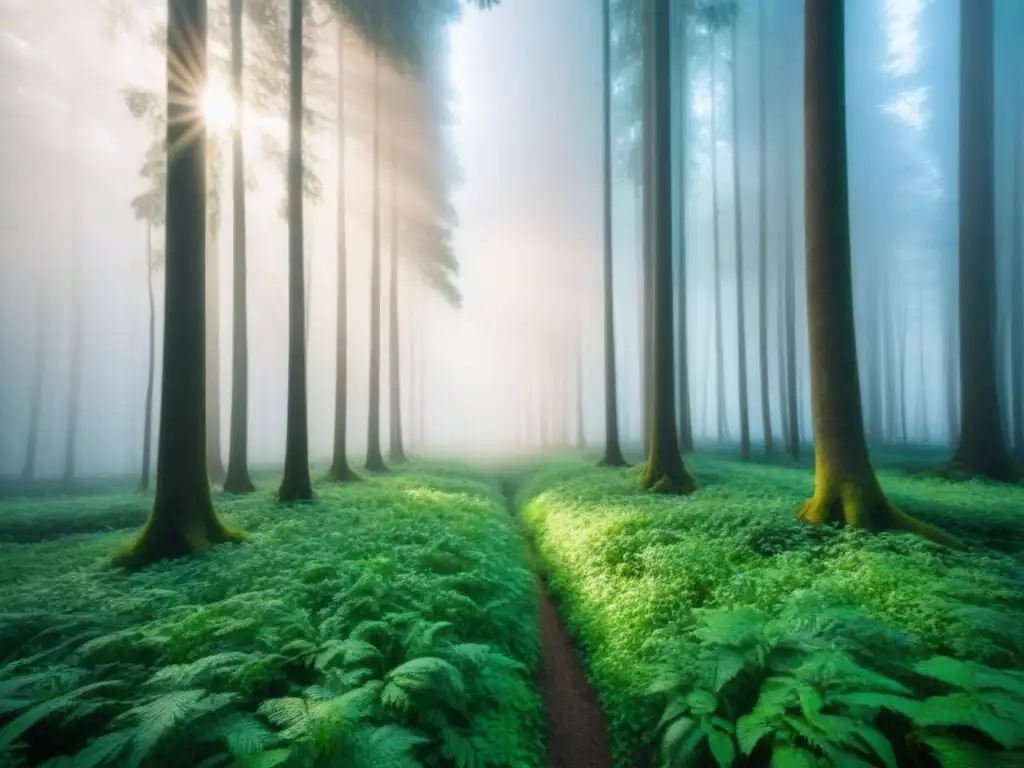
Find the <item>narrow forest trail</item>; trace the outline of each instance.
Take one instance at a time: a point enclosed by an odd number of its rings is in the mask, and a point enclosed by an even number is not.
[[[535,574],[540,606],[541,658],[535,681],[544,701],[546,730],[546,763],[549,768],[611,768],[612,760],[606,737],[606,720],[598,702],[596,692],[588,682],[576,651],[540,574]],[[506,479],[500,482],[510,516],[515,516],[515,486]]]

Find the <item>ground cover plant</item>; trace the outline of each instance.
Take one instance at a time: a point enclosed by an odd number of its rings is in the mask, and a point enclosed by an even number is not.
[[[955,532],[969,547],[957,553],[907,533],[882,533],[801,523],[792,513],[813,485],[813,475],[803,468],[742,463],[697,453],[688,461],[702,481],[701,491],[687,498],[646,494],[637,489],[637,468],[596,469],[588,457],[560,459],[520,471],[519,512],[606,710],[616,765],[721,766],[759,765],[826,766],[1021,765],[1024,760],[1024,677],[1019,670],[1024,666],[1024,529],[1018,488],[978,482],[959,484],[909,477],[904,470],[879,473],[892,500],[921,518]]]
[[[224,520],[247,531],[244,544],[223,546],[208,556],[165,562],[131,574],[108,566],[110,554],[135,532],[77,535],[35,544],[0,543],[0,590],[5,595],[0,624],[0,760],[4,765],[91,766],[314,766],[532,766],[540,764],[540,701],[529,680],[539,654],[535,582],[525,566],[521,539],[496,488],[462,470],[409,470],[342,486],[322,485],[314,502],[286,507],[276,504],[267,490],[247,497],[217,499]]]

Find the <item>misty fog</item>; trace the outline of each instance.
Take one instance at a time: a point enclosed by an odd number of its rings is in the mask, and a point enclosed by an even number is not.
[[[496,456],[540,448],[542,414],[558,423],[548,441],[576,442],[579,433],[593,445],[603,437],[601,5],[597,0],[505,0],[487,11],[468,8],[447,34],[448,140],[461,172],[450,176],[460,308],[451,306],[401,252],[402,397],[406,442],[416,455]],[[153,130],[126,107],[127,88],[165,94],[162,51],[151,39],[167,10],[159,4],[78,3],[67,0],[4,0],[0,33],[3,143],[0,147],[0,475],[22,471],[40,353],[42,359],[37,474],[60,475],[65,456],[74,333],[84,338],[77,437],[79,474],[131,474],[140,471],[148,351],[147,224],[132,211]],[[949,356],[955,348],[959,3],[955,0],[861,0],[847,3],[847,101],[855,311],[869,439],[948,445],[956,394]],[[796,369],[801,438],[811,439],[808,361],[802,275],[802,3],[790,0],[742,0],[734,50],[728,29],[714,34],[714,82],[711,35],[697,20],[686,19],[686,83],[673,83],[675,121],[685,120],[684,157],[673,172],[675,232],[685,238],[687,337],[691,418],[697,439],[737,440],[739,415],[735,213],[741,210],[749,416],[753,441],[764,439],[758,382],[759,100],[765,99],[769,386],[772,428],[782,430],[782,285],[788,211],[796,273]],[[260,109],[247,132],[250,459],[256,465],[278,466],[283,458],[287,399],[287,230],[283,166],[269,145],[285,141],[287,99],[281,92]],[[321,12],[311,58],[307,163],[319,186],[306,200],[309,436],[312,460],[329,460],[333,430],[337,238],[336,29]],[[624,442],[638,443],[641,437],[640,76],[619,8],[613,11],[613,232],[620,422]],[[346,39],[345,99],[350,451],[361,456],[367,431],[371,177],[367,47],[351,32]],[[996,182],[998,259],[1006,273],[1013,248],[1013,141],[1020,124],[1024,2],[996,1]],[[222,216],[207,242],[217,256],[220,434],[226,460],[231,396],[231,177],[227,121],[208,112],[211,140],[223,143],[216,177]],[[155,411],[159,410],[163,278],[159,264],[153,270],[157,332]],[[721,265],[721,362],[715,349],[714,228],[717,220]],[[1008,360],[1007,308],[1016,286],[1002,279],[998,314],[1000,361]],[[212,66],[211,82],[227,86],[226,41]],[[390,240],[386,223],[382,250],[387,287]],[[759,78],[759,40],[764,40],[765,78]],[[80,274],[80,316],[75,312],[75,274]],[[157,251],[164,242],[158,225],[150,233]],[[388,409],[383,395],[382,434],[387,435]],[[392,193],[384,170],[384,205]],[[736,190],[732,164],[742,166]]]

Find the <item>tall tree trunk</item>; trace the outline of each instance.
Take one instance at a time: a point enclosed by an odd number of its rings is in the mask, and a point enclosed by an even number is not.
[[[290,85],[288,178],[289,268],[289,340],[286,448],[284,473],[278,495],[282,502],[305,501],[313,497],[308,454],[307,370],[305,340],[304,240],[302,131],[303,123],[303,22],[304,0],[289,0],[290,17],[289,38],[289,63]]]
[[[788,452],[791,447],[789,409],[788,364],[786,303],[788,271],[785,267],[789,256],[784,253],[777,276],[776,287],[777,297],[776,320],[777,350],[777,377],[779,408],[783,444]]]
[[[908,317],[908,308],[905,301],[902,310],[900,325],[900,351],[897,359],[898,365],[899,399],[900,441],[902,445],[906,446],[908,442],[907,393],[908,384],[907,377],[907,357],[909,326]]]
[[[800,461],[800,438],[798,388],[796,364],[797,360],[796,321],[796,280],[794,235],[793,230],[792,181],[791,136],[787,111],[787,129],[784,145],[783,166],[785,205],[785,272],[784,276],[785,346],[785,363],[786,367],[785,384],[786,398],[785,405],[787,429],[786,439],[788,452],[793,461]]]
[[[910,518],[893,506],[886,497],[870,464],[863,424],[854,326],[846,144],[844,0],[806,0],[805,23],[805,112],[806,295],[811,361],[811,390],[815,459],[815,490],[813,498],[801,505],[798,515],[805,521],[817,524],[834,521],[871,529],[904,528],[953,545],[957,541],[938,529]]]
[[[576,435],[575,446],[577,450],[583,450],[587,448],[585,421],[583,375],[582,333],[576,343],[577,349],[575,371]]]
[[[232,130],[232,226],[233,271],[232,290],[232,399],[231,404],[228,467],[223,490],[233,494],[245,494],[256,490],[249,473],[247,458],[248,426],[248,381],[246,219],[245,192],[245,163],[243,133],[244,109],[243,72],[243,0],[231,0],[230,6],[232,91],[238,107],[237,121]]]
[[[735,20],[731,26],[732,66],[731,70],[733,163],[734,229],[736,274],[738,379],[740,420],[740,438],[741,458],[745,461],[750,459],[750,441],[746,335],[743,254],[742,198],[740,186],[741,177],[738,111],[739,107],[738,92],[738,63],[737,24]]]
[[[920,437],[921,443],[926,445],[930,442],[929,431],[929,419],[927,398],[926,361],[924,350],[925,328],[924,320],[925,306],[923,290],[919,298],[918,337],[919,392],[920,424],[921,422]]]
[[[601,464],[606,466],[619,467],[626,464],[620,445],[618,418],[614,306],[614,275],[612,177],[611,92],[611,0],[602,0],[603,14],[602,54],[603,66],[603,131],[602,154],[603,180],[603,319],[605,406],[605,446]]]
[[[36,302],[34,359],[31,398],[29,413],[29,427],[24,462],[21,474],[22,481],[29,482],[35,481],[37,466],[39,437],[46,354],[49,338],[49,289],[47,277],[40,271]]]
[[[999,481],[1015,482],[1017,471],[1005,442],[997,390],[994,317],[996,302],[996,280],[993,147],[994,139],[994,33],[993,0],[961,0],[959,215],[959,263],[961,426],[959,441],[952,463],[961,471]]]
[[[372,192],[373,196],[372,223],[370,307],[371,312],[370,323],[369,406],[366,469],[375,472],[387,470],[382,455],[380,441],[380,374],[381,352],[381,284],[380,163],[379,86],[379,55],[374,52],[373,75],[373,148],[372,152],[373,172]]]
[[[207,207],[206,282],[206,407],[207,415],[206,442],[207,470],[210,482],[216,484],[224,481],[225,473],[221,455],[220,378],[220,336],[219,239],[221,219],[218,200],[220,193],[219,176],[217,169],[219,147],[215,139],[208,136],[208,148],[209,188],[210,203]]]
[[[645,461],[648,457],[652,425],[650,421],[653,416],[653,306],[654,256],[653,252],[654,188],[655,161],[654,147],[655,133],[653,107],[654,74],[649,58],[644,58],[642,67],[643,87],[642,114],[643,183],[642,190],[642,262],[641,266],[642,282],[641,314],[642,374],[642,438]],[[644,46],[649,45],[650,32],[649,25],[645,25],[643,32]]]
[[[216,544],[239,539],[241,535],[226,528],[218,518],[213,507],[206,468],[205,347],[206,146],[205,125],[201,110],[195,109],[206,74],[206,0],[169,0],[167,32],[167,146],[177,149],[168,155],[166,187],[165,263],[165,312],[160,420],[155,501],[153,511],[138,539],[115,559],[121,565],[136,567],[162,559],[204,551]]]
[[[716,108],[716,59],[715,32],[711,31],[710,72],[710,114],[712,197],[713,217],[714,285],[715,371],[716,416],[717,422],[717,438],[720,442],[725,439],[728,431],[726,413],[724,362],[724,349],[722,319],[721,257],[720,250],[720,211],[718,194]]]
[[[304,245],[304,273],[305,277],[304,310],[304,341],[308,350],[310,322],[312,279],[312,267],[314,250],[313,245],[313,227],[314,217],[311,210],[308,215],[303,216],[308,219],[304,225],[307,229]]]
[[[766,111],[765,54],[766,38],[764,28],[764,0],[759,0],[758,13],[759,67],[759,147],[758,151],[759,169],[759,186],[758,203],[759,207],[758,280],[758,326],[760,393],[765,455],[771,455],[774,451],[771,412],[769,376],[768,327],[767,209],[767,168]]]
[[[81,201],[76,201],[75,215],[71,274],[72,292],[71,305],[72,315],[70,369],[68,396],[68,412],[63,473],[61,484],[64,491],[72,491],[75,483],[79,416],[81,393],[81,374],[83,361],[84,333],[81,237]]]
[[[674,47],[678,61],[678,92],[680,101],[677,156],[679,180],[678,214],[679,218],[678,259],[678,268],[676,292],[676,339],[678,370],[677,380],[679,417],[679,441],[681,453],[685,454],[694,451],[694,445],[689,378],[690,377],[688,345],[687,241],[687,191],[688,132],[690,101],[688,56],[689,58],[687,18],[683,8],[676,11],[676,32],[678,39]]]
[[[1013,430],[1011,434],[1011,447],[1016,459],[1024,458],[1024,227],[1021,220],[1024,215],[1024,102],[1024,92],[1017,98],[1013,167],[1014,192],[1012,199],[1012,229],[1010,293],[1011,328],[1010,332],[1011,400]]]
[[[344,65],[345,27],[340,15],[337,22],[337,63],[338,75],[336,136],[337,144],[337,274],[336,331],[335,408],[332,463],[329,472],[329,478],[337,483],[359,479],[350,466],[347,455],[347,326],[347,238],[345,184],[346,180],[345,150]]]
[[[946,413],[948,444],[954,449],[959,440],[960,411],[959,406],[959,370],[958,347],[957,290],[954,278],[947,278],[945,282],[943,319],[944,323],[944,345],[943,356],[946,397]]]
[[[645,64],[653,69],[650,109],[653,145],[652,206],[651,291],[653,320],[652,337],[652,393],[648,457],[641,479],[642,487],[658,492],[689,493],[696,489],[696,482],[684,466],[678,443],[675,408],[673,319],[671,165],[671,97],[669,4],[658,0],[647,0],[645,20],[646,33]]]
[[[150,484],[152,437],[152,417],[154,390],[155,348],[155,333],[156,317],[153,278],[154,267],[152,245],[152,222],[147,222],[147,231],[146,248],[147,290],[149,310],[147,384],[146,386],[142,459],[142,469],[139,487],[139,491],[148,491]]]
[[[401,416],[400,338],[399,319],[399,211],[395,143],[392,137],[390,162],[391,178],[390,188],[391,194],[391,214],[389,290],[389,456],[393,462],[404,462],[406,458],[404,449]]]

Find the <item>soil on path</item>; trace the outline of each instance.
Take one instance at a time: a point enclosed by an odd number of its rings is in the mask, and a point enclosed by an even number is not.
[[[547,768],[611,768],[612,762],[606,739],[606,722],[597,700],[596,693],[587,681],[570,639],[542,582],[537,580],[540,596],[540,624],[542,648],[541,664],[537,676],[537,683],[543,698],[546,711]]]

